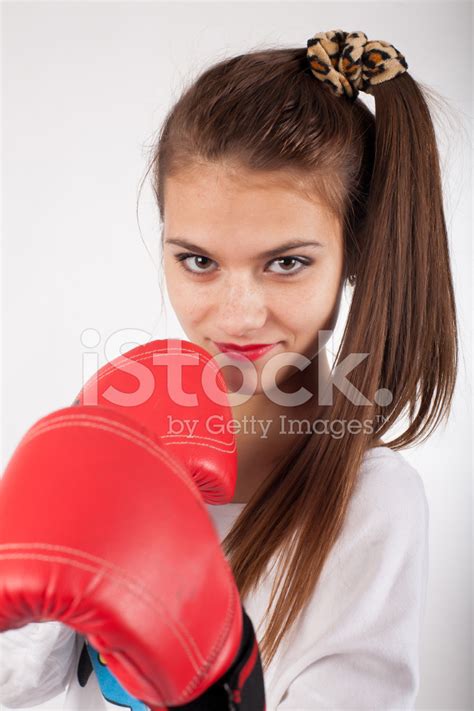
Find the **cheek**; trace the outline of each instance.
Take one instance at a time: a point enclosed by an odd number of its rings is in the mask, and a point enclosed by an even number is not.
[[[312,278],[295,284],[293,290],[286,290],[282,295],[283,299],[278,298],[278,310],[280,314],[284,314],[284,318],[307,328],[309,324],[325,318],[332,310],[337,296],[337,284],[326,274],[321,271],[314,274]]]
[[[339,310],[340,292],[340,273],[331,268],[318,270],[313,277],[297,287],[294,296],[286,299],[280,312],[284,314],[284,322],[288,324],[298,339],[310,342],[319,329],[330,329],[335,316]]]

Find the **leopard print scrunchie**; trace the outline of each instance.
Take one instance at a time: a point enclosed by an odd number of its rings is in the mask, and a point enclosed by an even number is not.
[[[348,33],[341,30],[334,30],[327,32],[319,32],[307,41],[307,56],[311,72],[338,96],[345,95],[353,100],[357,97],[359,90],[371,94],[373,85],[389,80],[406,71],[408,66],[404,57],[394,46],[384,41],[368,41],[365,32],[354,32]]]

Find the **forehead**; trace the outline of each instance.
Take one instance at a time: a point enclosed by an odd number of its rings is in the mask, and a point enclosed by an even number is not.
[[[188,167],[185,171],[181,171],[177,174],[167,177],[165,181],[165,199],[174,202],[180,199],[180,192],[188,199],[195,198],[217,200],[221,202],[226,201],[261,200],[277,197],[281,200],[310,200],[297,190],[294,179],[287,173],[282,171],[254,171],[228,163],[211,164],[206,162]]]
[[[231,166],[203,164],[166,178],[164,194],[164,224],[166,237],[184,236],[195,242],[204,240],[208,247],[216,239],[220,242],[223,236],[241,241],[239,246],[250,241],[268,244],[269,248],[275,245],[276,241],[301,238],[329,237],[339,231],[339,220],[316,195],[310,197],[291,185],[291,176],[281,172],[258,172],[235,168]]]

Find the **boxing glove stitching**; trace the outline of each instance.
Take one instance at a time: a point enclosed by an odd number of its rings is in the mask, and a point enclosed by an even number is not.
[[[122,423],[112,423],[108,420],[99,416],[72,413],[67,416],[58,416],[37,424],[23,437],[22,446],[41,434],[50,430],[60,429],[67,426],[84,426],[111,432],[142,447],[159,458],[170,466],[192,493],[197,500],[202,501],[202,497],[193,485],[189,474],[179,461],[170,458],[168,454],[159,445],[146,435]],[[133,436],[127,436],[120,431],[121,428]],[[105,425],[95,423],[107,423]]]
[[[160,599],[155,597],[118,567],[100,558],[74,548],[44,543],[20,543],[18,544],[0,544],[0,549],[16,549],[35,547],[70,552],[91,560],[91,564],[84,563],[79,561],[75,561],[59,556],[52,556],[45,554],[0,553],[0,560],[19,560],[23,559],[32,560],[43,560],[47,562],[55,562],[95,573],[102,572],[104,567],[112,568],[110,575],[126,585],[134,592],[143,593],[142,599],[152,607],[156,613],[160,615],[168,626],[177,637],[196,672],[194,677],[185,688],[178,701],[185,700],[205,675],[220,651],[221,645],[226,638],[233,619],[233,612],[236,593],[236,588],[230,584],[230,602],[222,631],[206,660],[200,651],[195,640],[184,627],[183,631],[184,637],[188,639],[190,643],[195,649],[196,656],[201,659],[194,659],[184,640],[180,638],[178,631],[181,625],[172,620],[168,620],[165,614],[154,606],[154,602],[161,606]],[[94,560],[100,562],[101,566],[92,564]],[[177,700],[173,699],[173,703],[175,706]]]
[[[126,586],[135,594],[140,594],[141,599],[152,607],[155,612],[162,617],[167,625],[175,633],[194,668],[199,672],[199,665],[205,663],[205,659],[192,636],[184,629],[184,635],[195,649],[195,658],[188,650],[176,628],[181,627],[181,623],[176,624],[173,620],[168,620],[166,614],[158,609],[153,603],[163,606],[159,599],[153,596],[134,579],[130,578],[126,573],[119,568],[98,557],[96,559],[100,565],[93,565],[93,557],[77,549],[44,543],[14,543],[12,544],[0,544],[0,560],[41,560],[54,563],[59,563],[94,573],[105,572],[104,567],[108,567],[107,574]],[[31,548],[36,548],[47,550],[52,549],[81,556],[87,559],[92,558],[91,563],[76,561],[58,555],[52,556],[47,554],[29,553],[2,553],[1,550]]]

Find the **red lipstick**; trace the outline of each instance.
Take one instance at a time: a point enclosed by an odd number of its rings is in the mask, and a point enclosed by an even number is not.
[[[249,344],[241,346],[236,344],[228,343],[214,342],[219,350],[227,354],[232,358],[243,361],[248,360],[254,361],[258,359],[277,345],[279,343],[265,344]]]

